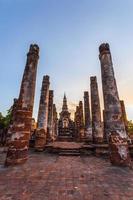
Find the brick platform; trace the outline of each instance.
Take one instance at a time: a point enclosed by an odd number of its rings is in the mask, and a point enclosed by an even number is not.
[[[70,156],[59,156],[55,154],[40,153],[30,152],[29,158],[26,164],[13,167],[3,168],[1,165],[0,172],[0,200],[133,200],[133,171],[129,169],[125,168],[113,167],[108,160],[91,156],[84,156],[82,157],[78,156],[74,157]],[[0,154],[0,160],[4,154]]]
[[[78,142],[63,142],[55,141],[57,142],[50,143],[46,145],[45,150],[46,151],[50,153],[55,153],[60,154],[61,151],[66,151],[71,150],[71,153],[73,150],[73,152],[77,150],[79,153],[80,151],[80,155],[93,155],[102,157],[105,156],[109,158],[109,149],[108,144],[86,144],[82,142],[76,143]],[[133,158],[133,145],[130,144],[129,147],[130,154]]]
[[[61,149],[72,148],[70,149],[74,148],[73,149],[77,148],[78,149],[82,147],[83,143],[69,142],[52,142],[54,143],[50,143],[46,146],[48,147],[49,146],[53,146],[53,148],[63,148]]]

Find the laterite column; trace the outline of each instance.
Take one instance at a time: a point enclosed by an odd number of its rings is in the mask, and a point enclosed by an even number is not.
[[[12,123],[9,129],[11,136],[9,143],[9,147],[5,164],[6,166],[11,165],[13,165],[23,163],[28,159],[28,150],[30,135],[31,126],[32,118],[33,106],[34,102],[35,86],[36,81],[37,65],[39,57],[39,47],[35,44],[31,45],[29,51],[27,55],[27,60],[25,68],[21,85],[20,94],[15,106],[15,108],[13,112],[13,116]]]
[[[102,143],[103,141],[103,131],[101,119],[101,115],[100,102],[98,88],[97,79],[95,75],[94,77],[90,77],[91,84],[90,89],[91,87],[91,104],[92,120],[92,132],[93,142],[96,143]]]
[[[109,44],[105,43],[107,44],[102,44],[99,48],[100,53],[99,57],[101,64],[102,84],[103,88],[104,106],[105,117],[106,129],[108,137],[109,142],[110,154],[110,160],[113,165],[122,166],[129,166],[131,161],[129,153],[127,139],[127,135],[122,117],[122,111],[119,98],[118,93],[114,72],[111,54]]]
[[[84,94],[84,112],[85,126],[85,137],[88,138],[89,141],[92,141],[92,127],[91,123],[90,110],[89,96],[89,92],[87,91],[85,91]]]
[[[47,132],[48,120],[48,113],[49,97],[49,86],[50,84],[49,79],[49,75],[48,77],[47,75],[43,77],[42,86],[41,90],[40,101],[38,115],[37,128],[36,133],[35,146],[35,150],[38,151],[43,151],[46,143]]]

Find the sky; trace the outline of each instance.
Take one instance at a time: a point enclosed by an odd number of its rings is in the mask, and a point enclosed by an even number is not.
[[[54,90],[54,102],[56,103],[58,111],[60,111],[62,106],[62,99],[65,92],[68,99],[68,103],[70,111],[73,112],[80,99],[83,100],[83,93],[85,90],[90,91],[90,76],[97,76],[101,103],[101,110],[103,107],[103,100],[100,64],[98,56],[99,52],[98,51],[99,45],[104,42],[108,42],[110,46],[120,99],[124,100],[129,121],[133,119],[133,34],[133,0],[49,0],[0,0],[0,111],[5,115],[7,111],[13,103],[13,99],[18,97],[20,88],[21,81],[26,61],[26,55],[29,49],[29,45],[36,42],[40,48],[40,57],[38,65],[34,110],[33,115],[36,119],[39,105],[40,92],[43,75],[50,75],[50,88]]]

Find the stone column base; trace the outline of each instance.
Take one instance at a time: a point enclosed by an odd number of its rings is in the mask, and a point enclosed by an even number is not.
[[[89,129],[85,130],[85,136],[89,142],[92,142],[93,141],[92,134],[92,128],[87,128]]]
[[[28,158],[28,143],[27,141],[17,140],[16,141],[10,142],[10,144],[7,154],[7,157],[5,162],[5,166],[12,166],[10,165],[15,166],[13,165],[25,163]],[[11,144],[12,142],[13,144],[12,146]]]
[[[99,144],[103,143],[103,138],[101,137],[97,137],[93,138],[93,143],[95,144]]]
[[[46,141],[46,133],[44,129],[37,129],[36,132],[35,146],[35,150],[38,151],[43,151],[45,147]]]
[[[109,143],[110,157],[110,161],[113,165],[120,166],[131,166],[131,162],[128,146],[127,139],[125,138],[120,137],[120,135],[119,134],[115,132],[116,133],[111,133],[111,135],[109,137]]]

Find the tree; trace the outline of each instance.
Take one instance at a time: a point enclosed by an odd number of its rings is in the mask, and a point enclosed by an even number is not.
[[[4,117],[0,111],[0,129],[3,129],[4,127]]]
[[[0,113],[0,129],[7,129],[8,128],[11,121],[12,115],[12,106],[8,111],[7,109],[7,113],[5,117],[1,114],[3,113]]]
[[[129,136],[132,135],[133,135],[133,121],[131,120],[129,121],[128,122],[128,132]]]

